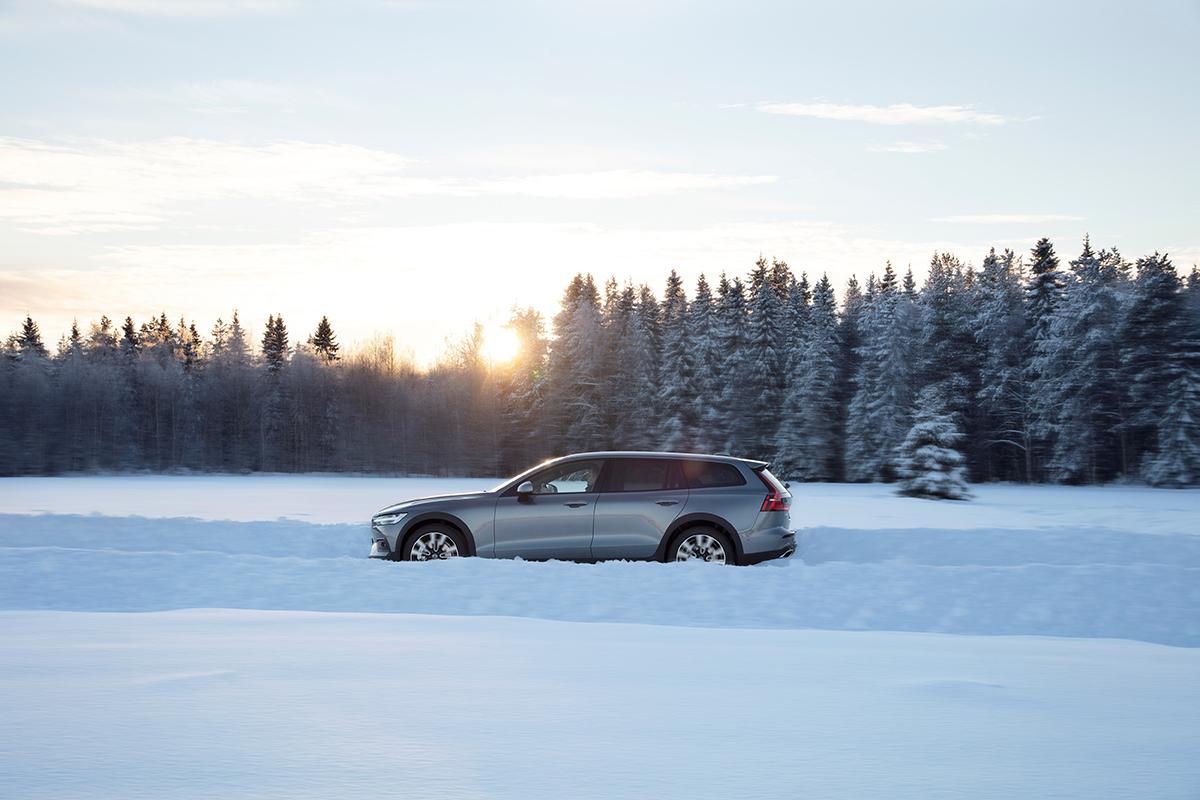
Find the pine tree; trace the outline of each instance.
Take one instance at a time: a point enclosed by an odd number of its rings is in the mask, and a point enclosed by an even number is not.
[[[856,277],[852,275],[847,283],[838,329],[839,349],[837,389],[838,412],[836,426],[836,439],[838,446],[835,452],[835,480],[844,480],[847,473],[847,448],[849,411],[856,391],[855,378],[859,371],[862,321],[865,313],[865,299]]]
[[[1124,425],[1130,436],[1131,462],[1136,463],[1153,450],[1159,423],[1165,417],[1171,386],[1179,376],[1180,370],[1194,358],[1192,351],[1195,336],[1190,326],[1179,279],[1168,257],[1157,252],[1151,256],[1139,259],[1137,263],[1137,278],[1133,287],[1131,303],[1122,328],[1122,377],[1127,388],[1126,401],[1133,411]]]
[[[530,463],[536,463],[550,456],[548,437],[538,414],[542,406],[548,345],[545,335],[545,328],[541,314],[532,308],[514,308],[507,327],[515,332],[519,345],[507,384],[502,390],[504,400],[502,410],[504,422],[504,434],[501,440],[501,467],[507,472],[512,472]]]
[[[773,468],[783,478],[807,480],[836,480],[839,463],[839,420],[840,414],[838,376],[839,341],[836,303],[833,290],[827,276],[822,276],[813,294],[812,305],[799,348],[800,364],[791,389],[785,401],[776,440],[776,454]]]
[[[897,473],[898,449],[910,426],[910,412],[915,381],[916,305],[898,287],[893,267],[888,263],[882,280],[876,286],[873,276],[868,285],[870,299],[866,306],[867,315],[863,332],[863,345],[858,349],[861,360],[855,381],[856,391],[851,403],[847,437],[848,476],[853,480],[894,480]]]
[[[1032,340],[1036,341],[1045,337],[1053,313],[1062,294],[1064,280],[1059,268],[1059,260],[1049,239],[1043,236],[1032,250],[1029,272],[1030,280],[1026,288],[1026,302]]]
[[[1049,238],[1044,237],[1037,242],[1031,253],[1028,282],[1026,286],[1026,315],[1028,323],[1026,339],[1026,362],[1029,367],[1028,380],[1031,386],[1035,405],[1041,409],[1038,415],[1037,437],[1033,440],[1031,461],[1035,480],[1044,477],[1043,465],[1054,443],[1054,429],[1045,422],[1049,418],[1044,409],[1054,391],[1052,380],[1037,371],[1038,356],[1054,346],[1048,340],[1054,312],[1063,295],[1064,278],[1059,269],[1059,262]]]
[[[326,316],[322,316],[315,332],[308,340],[318,358],[327,363],[331,363],[339,359],[338,353],[340,346],[336,340],[336,336]]]
[[[276,372],[286,363],[288,352],[288,334],[282,315],[271,315],[268,320],[262,341],[262,353],[268,372]]]
[[[941,405],[942,395],[936,386],[929,386],[920,392],[917,399],[914,421],[900,448],[899,474],[901,479],[898,493],[916,497],[962,500],[971,497],[965,479],[964,457],[957,449],[964,438],[958,427],[954,416]]]
[[[669,275],[661,309],[662,361],[656,406],[661,419],[660,446],[664,450],[685,451],[692,449],[697,420],[695,413],[695,367],[693,351],[694,346],[688,324],[688,305],[681,278],[673,269]]]
[[[774,438],[779,410],[782,401],[784,356],[782,349],[784,326],[780,296],[771,282],[771,276],[765,260],[760,258],[751,276],[747,349],[748,368],[745,377],[749,403],[744,412],[750,426],[743,446],[750,457],[769,457],[774,451]]]
[[[744,286],[738,277],[729,280],[723,272],[718,285],[716,309],[716,334],[720,347],[720,365],[718,371],[721,378],[720,393],[717,402],[719,426],[715,433],[719,449],[733,453],[745,452],[752,426],[741,411],[751,399],[746,377],[748,372],[748,316]]]
[[[1200,483],[1200,376],[1193,369],[1184,368],[1170,386],[1165,414],[1158,426],[1155,452],[1148,458],[1143,470],[1144,479],[1152,485],[1179,488],[1194,486]]]
[[[111,319],[103,315],[98,323],[92,323],[87,341],[85,345],[85,354],[89,360],[95,363],[106,363],[112,360],[118,351],[118,340]]]
[[[1071,273],[1034,358],[1033,369],[1042,378],[1036,404],[1039,427],[1049,441],[1047,468],[1056,480],[1068,482],[1095,482],[1112,479],[1124,471],[1121,433],[1123,417],[1120,377],[1119,332],[1124,312],[1123,274],[1127,271],[1122,258],[1116,251],[1095,252],[1086,237],[1081,255],[1071,262]]]
[[[28,314],[23,322],[21,331],[16,340],[16,348],[23,358],[37,358],[44,359],[48,357],[48,352],[43,342],[38,324]]]
[[[983,461],[981,473],[985,479],[1031,479],[1033,408],[1025,361],[1024,339],[1026,323],[1023,295],[1021,266],[1011,249],[998,256],[993,247],[982,265],[976,285],[976,307],[972,323],[975,340],[981,352],[979,388],[976,395],[980,403]]]
[[[692,415],[696,423],[691,443],[698,452],[709,452],[719,449],[724,443],[719,434],[719,408],[722,378],[720,373],[722,359],[716,310],[711,290],[705,277],[702,273],[698,279],[693,301],[689,305],[687,326],[694,372],[692,394],[694,398]]]
[[[135,357],[140,352],[141,346],[141,340],[133,321],[131,317],[127,315],[122,326],[122,335],[120,341],[120,349],[127,359]]]

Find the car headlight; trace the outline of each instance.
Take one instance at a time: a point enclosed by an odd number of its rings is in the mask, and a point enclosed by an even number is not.
[[[391,513],[378,515],[372,518],[373,524],[388,525],[394,524],[402,519],[406,516],[406,512],[399,512],[395,513]]]

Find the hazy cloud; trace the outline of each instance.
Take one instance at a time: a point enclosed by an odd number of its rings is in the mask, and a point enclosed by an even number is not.
[[[418,196],[512,196],[607,199],[647,197],[710,189],[737,188],[775,182],[776,177],[622,169],[604,171],[466,178],[412,175],[410,169],[420,162],[398,154],[348,144],[283,141],[255,146],[212,140],[174,138],[132,143],[91,140],[49,142],[0,137],[0,173],[7,181],[0,186],[0,217],[27,231],[62,234],[155,228],[172,214],[185,213],[198,201],[242,198],[333,206]]]
[[[756,106],[757,110],[765,113],[798,116],[886,125],[964,123],[991,125],[1003,124],[1007,120],[1001,115],[976,110],[972,107],[959,105],[919,106],[907,103],[902,103],[885,106],[821,103],[763,103]]]
[[[947,223],[980,224],[1016,224],[1073,221],[1080,221],[1085,218],[1079,215],[1056,213],[994,213],[992,214],[976,214],[954,215],[933,218],[929,221]]]
[[[250,13],[274,12],[286,9],[296,4],[291,0],[52,0],[56,5],[109,12],[172,17],[195,17],[226,16]]]
[[[916,154],[940,151],[948,149],[947,145],[941,142],[936,141],[922,142],[903,141],[884,144],[876,144],[868,145],[866,149],[870,152],[890,152],[908,154]]]

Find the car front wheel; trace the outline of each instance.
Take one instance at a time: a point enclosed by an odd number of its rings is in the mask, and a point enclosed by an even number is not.
[[[435,525],[421,528],[409,538],[403,554],[403,561],[419,561],[442,560],[466,555],[466,546],[460,533],[446,526]]]
[[[671,552],[673,561],[702,561],[723,564],[734,564],[736,559],[732,546],[726,537],[717,530],[706,528],[696,528],[685,532],[679,536]]]

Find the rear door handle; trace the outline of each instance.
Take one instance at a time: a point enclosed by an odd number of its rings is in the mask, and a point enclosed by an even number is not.
[[[568,502],[563,504],[568,507],[575,508],[585,506],[589,503],[581,501],[576,502]]]
[[[662,506],[670,506],[677,505],[680,501],[670,500],[661,500],[656,502],[656,504]]]

